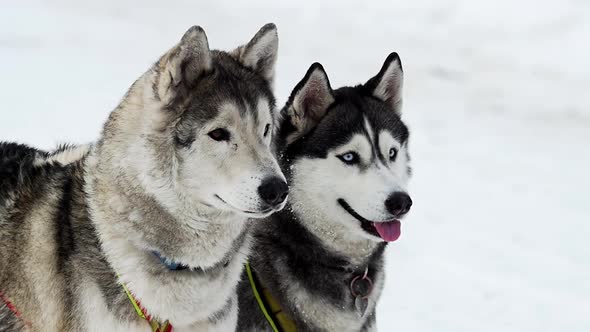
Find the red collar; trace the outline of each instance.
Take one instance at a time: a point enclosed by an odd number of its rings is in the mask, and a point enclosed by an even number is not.
[[[31,329],[32,325],[32,324],[23,317],[20,311],[18,311],[16,307],[0,290],[0,299],[6,306],[10,311],[14,313],[17,318],[22,321],[24,325]]]

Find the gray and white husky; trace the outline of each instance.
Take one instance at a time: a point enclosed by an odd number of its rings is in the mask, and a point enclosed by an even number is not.
[[[282,112],[283,117],[278,138],[284,149],[280,162],[290,184],[290,197],[288,207],[268,218],[273,222],[258,223],[255,228],[255,243],[250,263],[252,277],[245,273],[239,288],[239,326],[241,330],[271,330],[271,320],[278,330],[317,331],[366,331],[375,329],[375,308],[384,284],[383,252],[388,242],[395,241],[400,235],[400,221],[410,209],[412,202],[406,190],[410,174],[408,147],[409,132],[401,117],[403,71],[397,53],[392,53],[386,60],[380,72],[363,85],[332,90],[327,75],[320,64],[313,64],[303,79],[295,88]],[[262,307],[267,311],[268,317],[263,314]]]
[[[111,113],[96,144],[78,147],[65,147],[51,153],[12,143],[0,143],[0,331],[152,331],[147,319],[153,323],[169,321],[175,331],[234,330],[237,319],[237,285],[252,241],[247,219],[266,217],[284,207],[288,188],[274,155],[275,102],[271,88],[278,45],[275,25],[267,24],[250,41],[232,52],[210,50],[205,32],[198,26],[190,28],[178,43],[133,84],[118,107]],[[136,312],[131,297],[145,313],[145,320]]]

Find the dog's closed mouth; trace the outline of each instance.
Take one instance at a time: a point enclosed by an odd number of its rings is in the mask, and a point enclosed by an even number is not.
[[[254,215],[265,215],[272,212],[274,208],[270,208],[270,207],[261,211],[254,211],[242,210],[235,207],[224,200],[218,195],[216,193],[214,196],[226,205],[237,211],[247,214]]]
[[[338,199],[338,202],[345,210],[359,221],[361,222],[361,228],[366,232],[372,235],[380,238],[387,242],[391,242],[396,241],[400,237],[401,233],[401,224],[400,220],[396,219],[385,221],[378,221],[374,222],[366,219],[359,214],[343,199]]]

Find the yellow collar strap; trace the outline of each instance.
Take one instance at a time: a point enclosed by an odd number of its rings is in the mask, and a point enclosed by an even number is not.
[[[139,317],[147,321],[150,325],[152,332],[173,332],[173,327],[167,320],[163,323],[160,322],[154,319],[149,315],[146,312],[132,294],[128,288],[123,282],[119,281]],[[117,275],[119,278],[120,280],[120,275]]]
[[[260,292],[257,286],[253,272],[249,263],[247,262],[245,266],[251,288],[259,306],[266,319],[274,332],[295,332],[297,331],[295,323],[283,310],[279,303],[266,288],[261,287]]]

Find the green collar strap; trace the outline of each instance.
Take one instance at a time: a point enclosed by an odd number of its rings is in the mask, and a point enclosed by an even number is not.
[[[295,332],[297,331],[295,323],[282,308],[280,304],[272,295],[268,290],[262,287],[257,287],[253,271],[249,263],[246,263],[246,270],[251,289],[260,309],[274,332]]]
[[[119,281],[125,292],[127,296],[134,308],[138,316],[142,319],[146,320],[149,324],[151,328],[152,332],[172,332],[173,328],[171,324],[166,320],[165,322],[160,322],[152,318],[135,298],[131,292],[128,288],[123,282]],[[117,273],[117,275],[120,280],[120,277]]]

